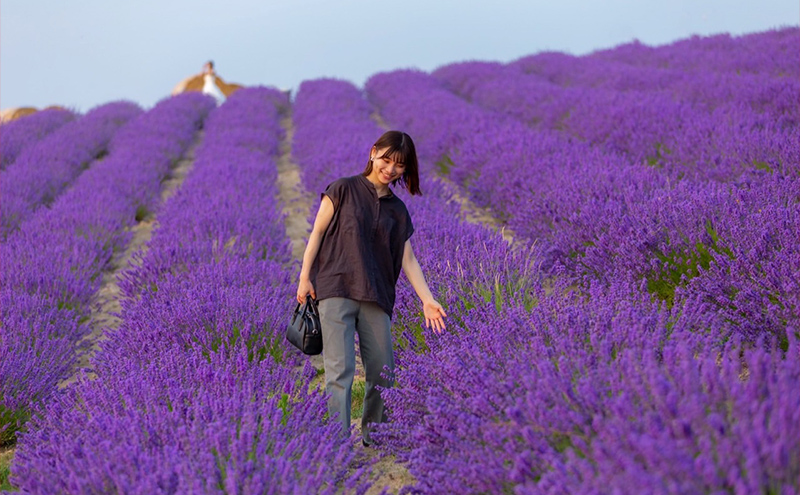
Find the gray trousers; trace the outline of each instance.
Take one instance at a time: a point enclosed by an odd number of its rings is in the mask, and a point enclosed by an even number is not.
[[[365,371],[365,392],[363,413],[361,422],[363,439],[368,443],[372,443],[369,435],[371,423],[386,422],[383,401],[376,386],[387,388],[393,385],[393,376],[386,378],[381,376],[384,372],[384,367],[388,367],[388,374],[394,374],[394,358],[392,350],[391,325],[390,317],[375,302],[364,302],[338,297],[334,297],[318,301],[323,338],[323,356],[329,413],[337,414],[346,432],[350,426],[351,408],[351,390],[355,369],[355,332],[359,334],[359,348]]]

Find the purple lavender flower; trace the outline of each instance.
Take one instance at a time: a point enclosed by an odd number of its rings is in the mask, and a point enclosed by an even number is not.
[[[13,163],[22,151],[34,145],[43,138],[77,117],[72,111],[54,108],[37,112],[24,118],[5,123],[0,128],[0,170],[4,170]]]

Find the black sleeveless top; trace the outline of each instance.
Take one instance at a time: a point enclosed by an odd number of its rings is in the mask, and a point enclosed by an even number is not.
[[[401,270],[405,243],[415,231],[404,202],[392,193],[379,198],[374,185],[363,174],[339,179],[330,184],[322,194],[328,196],[333,203],[334,213],[330,223],[323,235],[318,253],[312,266],[310,278],[314,286],[318,300],[333,297],[343,297],[355,300],[376,302],[391,318],[395,300],[395,286]]]

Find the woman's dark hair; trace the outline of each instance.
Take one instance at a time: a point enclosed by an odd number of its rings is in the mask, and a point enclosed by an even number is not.
[[[391,158],[396,162],[404,164],[405,168],[401,177],[391,182],[395,186],[398,182],[404,187],[413,195],[421,195],[422,193],[419,187],[418,162],[415,146],[411,137],[407,134],[400,131],[392,130],[384,133],[373,145],[378,150],[388,148],[381,156],[375,158]],[[362,175],[369,176],[372,172],[373,160],[369,160],[365,169]]]

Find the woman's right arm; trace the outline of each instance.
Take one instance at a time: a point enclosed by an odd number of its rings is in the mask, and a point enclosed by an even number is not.
[[[301,303],[305,301],[306,295],[309,294],[316,300],[316,292],[310,280],[310,273],[311,267],[318,253],[322,237],[332,219],[334,211],[333,203],[327,195],[323,195],[320,206],[313,225],[304,254],[297,292],[297,301]]]

